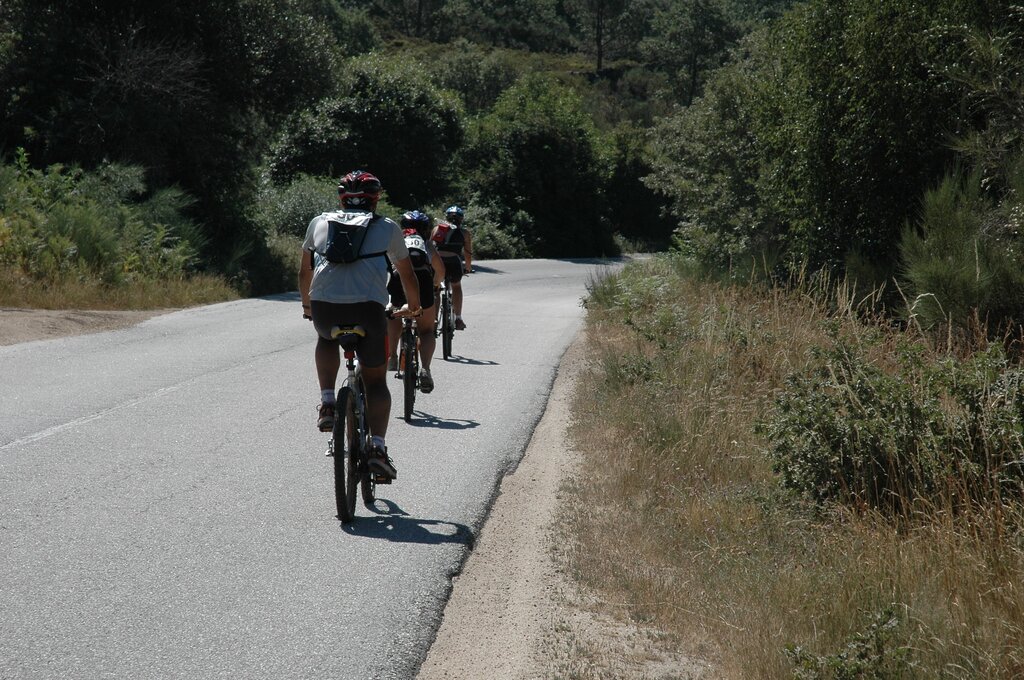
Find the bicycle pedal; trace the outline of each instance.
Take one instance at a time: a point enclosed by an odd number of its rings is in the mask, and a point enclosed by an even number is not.
[[[373,479],[374,483],[379,485],[382,484],[390,484],[394,481],[392,478],[386,475],[382,474],[374,474]]]

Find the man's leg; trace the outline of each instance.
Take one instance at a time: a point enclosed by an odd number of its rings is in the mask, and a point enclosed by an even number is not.
[[[367,421],[371,436],[385,438],[390,417],[391,405],[391,396],[386,381],[386,364],[371,368],[362,366],[362,377],[366,391],[367,411]]]
[[[398,344],[403,331],[401,318],[393,318],[388,320],[387,328],[389,352],[387,364],[388,368],[385,370],[397,370]]]
[[[435,351],[436,345],[435,327],[437,310],[438,305],[436,305],[424,310],[422,316],[417,319],[417,325],[420,344],[420,355],[422,367],[429,370],[433,355]]]
[[[322,391],[330,390],[334,391],[338,372],[340,368],[340,347],[338,343],[318,336],[315,352],[315,362],[319,385]]]
[[[321,431],[329,431],[334,427],[335,415],[336,393],[335,389],[338,372],[340,368],[340,348],[338,342],[328,340],[318,336],[315,352],[315,360],[318,382],[321,389],[321,404],[318,414],[317,428]]]

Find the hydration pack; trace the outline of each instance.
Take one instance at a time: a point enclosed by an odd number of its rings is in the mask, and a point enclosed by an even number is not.
[[[323,221],[318,224],[314,233],[314,251],[331,262],[337,264],[347,264],[363,259],[385,255],[386,251],[363,253],[362,248],[371,227],[377,216],[374,212],[341,212],[325,213]]]
[[[436,230],[432,238],[438,250],[458,254],[462,252],[465,242],[465,237],[461,229],[455,225],[442,221],[437,224]]]

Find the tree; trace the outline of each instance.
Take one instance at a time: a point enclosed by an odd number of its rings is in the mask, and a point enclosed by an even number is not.
[[[738,27],[730,21],[724,12],[719,0],[692,0],[692,2],[675,2],[656,10],[651,27],[653,34],[642,41],[640,49],[647,62],[654,67],[667,73],[672,79],[684,105],[689,106],[699,94],[704,74],[724,63],[728,48],[733,45],[740,35]]]
[[[552,52],[566,51],[572,46],[568,26],[556,0],[448,0],[442,12],[444,24],[450,29],[450,37],[463,37],[470,41],[503,47]]]
[[[576,18],[580,23],[584,33],[590,40],[596,60],[596,71],[600,72],[603,68],[606,50],[611,36],[615,35],[616,21],[629,4],[629,0],[571,0],[566,7],[570,14]]]
[[[303,106],[333,87],[336,59],[331,36],[324,25],[301,11],[296,0],[185,0],[169,3],[126,3],[118,0],[11,0],[1,8],[17,42],[0,76],[0,142],[6,148],[25,147],[35,164],[76,163],[88,169],[108,160],[146,167],[149,186],[180,185],[198,200],[193,211],[210,229],[210,256],[230,259],[233,248],[246,250],[256,238],[242,211],[253,185],[252,168],[267,142],[267,132],[294,109]]]
[[[300,173],[337,177],[355,168],[367,169],[380,177],[390,198],[400,205],[420,204],[443,194],[450,184],[449,160],[464,138],[462,106],[452,94],[436,88],[416,61],[377,57],[352,59],[345,69],[350,76],[339,93],[324,99],[289,120],[270,151],[268,163],[273,179],[278,182],[289,180]]]
[[[607,161],[600,154],[597,133],[578,96],[548,76],[530,73],[501,96],[492,111],[473,126],[467,145],[459,159],[466,174],[465,195],[477,194],[489,198],[498,211],[500,224],[516,224],[523,231],[516,237],[522,237],[531,254],[543,257],[593,256],[616,253],[604,207],[603,192],[607,175]]]

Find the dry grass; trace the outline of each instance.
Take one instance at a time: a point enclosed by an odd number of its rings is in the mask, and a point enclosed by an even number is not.
[[[0,306],[6,307],[44,309],[115,310],[141,310],[185,307],[235,299],[240,296],[222,278],[204,275],[167,279],[143,279],[115,286],[105,285],[94,279],[68,277],[64,279],[40,281],[28,278],[16,271],[0,269]]]
[[[620,287],[615,305],[590,304],[591,375],[581,380],[576,407],[575,445],[586,457],[573,501],[566,511],[566,534],[579,538],[566,558],[571,572],[606,603],[607,610],[666,632],[680,650],[705,650],[727,678],[793,678],[794,665],[783,650],[796,644],[814,655],[835,655],[890,606],[900,621],[881,665],[900,677],[997,678],[1024,677],[1024,518],[1019,507],[1000,503],[966,512],[931,506],[894,521],[869,512],[810,508],[782,493],[763,452],[768,446],[756,429],[788,373],[804,366],[812,347],[826,344],[822,323],[830,319],[851,334],[870,332],[851,312],[861,301],[848,289],[836,286],[830,296],[724,287],[675,277],[671,264],[662,260]],[[646,287],[644,295],[661,305],[675,299],[669,315],[623,299]],[[882,675],[842,675],[823,671],[802,677],[891,677]]]

